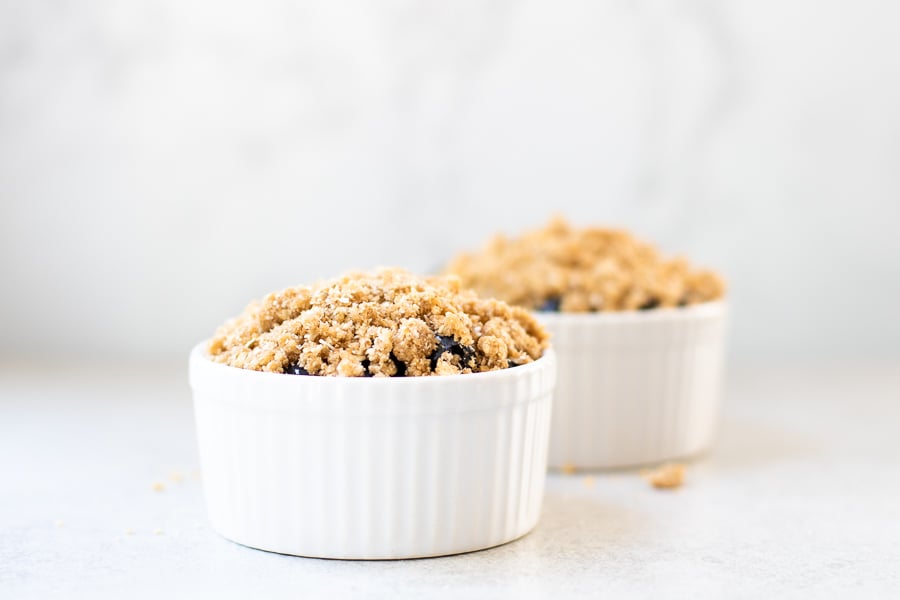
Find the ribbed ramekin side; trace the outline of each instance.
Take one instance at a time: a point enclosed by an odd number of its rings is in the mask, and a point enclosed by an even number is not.
[[[630,314],[618,319],[610,315],[555,318],[544,319],[551,331],[559,362],[559,377],[554,401],[549,464],[556,468],[612,468],[639,465],[692,455],[708,448],[714,434],[718,411],[724,335],[724,311],[711,308],[702,312],[671,313],[664,319]]]
[[[214,379],[194,385],[198,438],[210,517],[214,527],[227,538],[249,546],[283,553],[334,558],[379,559],[442,555],[479,549],[507,542],[528,532],[537,522],[543,490],[554,369],[549,363],[546,369],[523,370],[523,376],[509,379],[424,378],[391,387],[328,385],[328,396],[315,404],[328,410],[310,409],[304,402],[286,413],[280,389],[267,389],[253,381],[218,385]],[[484,396],[486,409],[452,410],[454,398],[467,393],[472,407],[471,394]],[[402,414],[416,399],[442,409]]]

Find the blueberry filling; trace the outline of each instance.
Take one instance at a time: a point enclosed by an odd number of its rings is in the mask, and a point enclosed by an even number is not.
[[[305,368],[298,364],[291,364],[284,368],[284,374],[301,375],[311,375]]]
[[[291,364],[283,368],[285,374],[300,375],[311,375],[304,367],[299,364]],[[405,363],[397,359],[395,355],[391,352],[390,358],[394,365],[396,370],[395,376],[402,377],[406,375],[407,367]],[[365,370],[364,377],[372,377],[375,375],[369,371],[371,361],[367,358],[361,361],[361,365]]]
[[[639,306],[639,310],[648,310],[653,309],[659,306],[659,302],[658,299],[652,298],[650,300],[646,301],[643,305]]]
[[[374,375],[369,371],[370,361],[368,358],[361,360],[361,364],[365,370],[364,375],[366,377],[371,377]]]
[[[394,365],[396,370],[395,377],[402,377],[406,375],[407,367],[405,363],[401,361],[391,352],[389,356]]]
[[[472,367],[472,361],[475,353],[473,348],[461,344],[451,336],[437,335],[438,347],[430,357],[431,365],[431,369],[434,370],[440,358],[445,352],[449,352],[454,355],[460,358],[460,365],[463,367]]]
[[[545,312],[560,312],[561,298],[559,297],[551,297],[543,301],[537,308],[538,311]]]
[[[475,353],[473,348],[460,344],[451,336],[439,336],[437,338],[439,346],[430,357],[432,370],[436,367],[438,361],[445,351],[459,357],[461,366],[471,368]],[[389,356],[395,368],[394,377],[405,377],[407,372],[407,365],[391,352]],[[305,368],[298,363],[293,363],[284,367],[283,373],[294,375],[311,375]],[[364,377],[371,377],[375,376],[370,371],[371,361],[367,357],[361,361],[361,365],[364,369]],[[517,366],[510,361],[510,366]]]

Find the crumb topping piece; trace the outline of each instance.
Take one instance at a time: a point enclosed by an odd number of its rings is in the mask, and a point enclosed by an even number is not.
[[[668,463],[654,469],[642,471],[642,476],[652,485],[658,489],[672,489],[680,487],[684,483],[685,475],[685,469],[684,465],[676,463]]]
[[[564,463],[560,468],[561,473],[565,475],[572,475],[577,472],[577,468],[574,464],[570,463]]]
[[[532,362],[541,356],[548,343],[548,334],[526,310],[495,300],[480,300],[473,291],[462,290],[457,277],[417,277],[401,269],[383,269],[371,274],[357,273],[309,287],[291,287],[250,304],[243,314],[221,326],[209,343],[208,352],[214,361],[245,369],[293,374],[364,377],[444,375],[498,370]]]
[[[498,235],[479,252],[461,254],[450,263],[446,271],[458,275],[464,287],[472,288],[483,297],[493,297],[533,310],[552,312],[579,312],[646,310],[661,307],[687,306],[721,298],[726,290],[723,280],[713,271],[693,269],[684,258],[664,259],[653,246],[637,239],[624,230],[595,228],[577,229],[558,217],[543,229],[527,232],[519,238],[511,239]]]

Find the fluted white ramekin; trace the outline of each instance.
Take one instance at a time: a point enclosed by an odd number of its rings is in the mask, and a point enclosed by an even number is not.
[[[533,363],[505,370],[465,375],[393,378],[356,378],[286,375],[245,370],[211,362],[201,344],[190,355],[190,369],[203,480],[212,527],[229,539],[254,548],[301,556],[350,559],[391,559],[436,556],[471,551],[502,544],[524,535],[536,525],[541,507],[545,477],[552,394],[556,373],[553,350]]]
[[[551,333],[559,364],[557,385],[554,397],[548,464],[553,468],[570,469],[616,468],[642,465],[691,456],[705,451],[712,443],[716,429],[720,400],[720,383],[723,364],[726,308],[720,301],[686,307],[610,313],[537,313],[537,317]]]

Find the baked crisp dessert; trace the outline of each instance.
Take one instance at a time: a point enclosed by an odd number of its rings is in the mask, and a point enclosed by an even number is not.
[[[400,269],[383,269],[371,274],[356,273],[309,287],[291,287],[250,304],[240,316],[221,326],[207,346],[211,360],[244,369],[303,375],[352,376],[415,376],[460,374],[504,369],[538,360],[549,343],[547,333],[526,310],[495,300],[482,300],[471,291],[463,290],[457,277],[420,278]]]
[[[595,228],[575,229],[562,219],[555,219],[544,229],[528,232],[515,240],[498,235],[479,252],[459,255],[446,270],[459,276],[464,286],[472,288],[481,296],[498,298],[511,304],[540,311],[583,312],[644,310],[663,307],[686,306],[720,299],[725,293],[724,281],[712,271],[692,268],[684,258],[666,259],[651,245],[637,239],[624,230]]]

